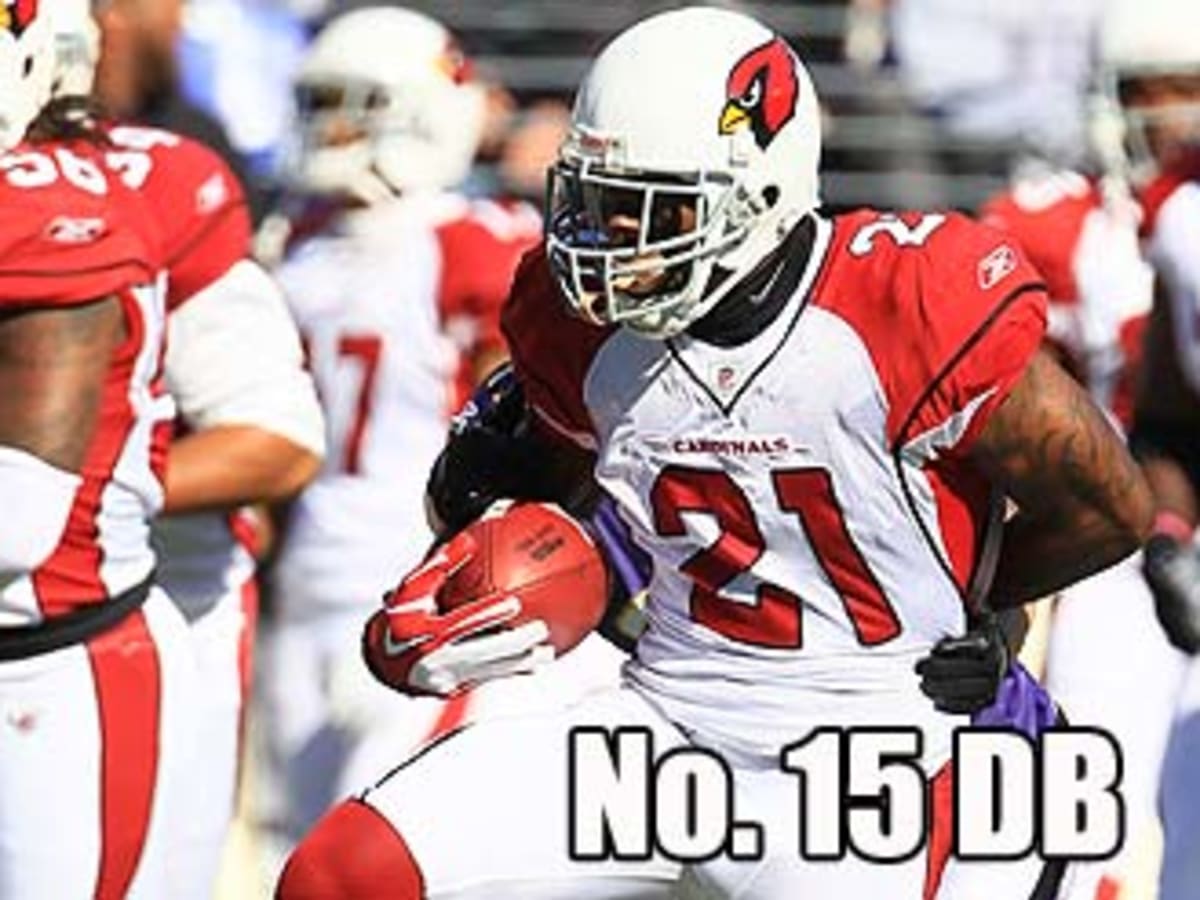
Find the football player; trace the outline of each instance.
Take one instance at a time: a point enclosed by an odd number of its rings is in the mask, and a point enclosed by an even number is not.
[[[851,852],[834,864],[798,855],[794,786],[778,766],[780,749],[819,728],[901,724],[922,732],[921,766],[936,795],[932,829],[945,828],[950,735],[967,718],[940,712],[921,691],[913,666],[945,637],[962,634],[975,610],[1018,606],[1110,564],[1135,549],[1150,523],[1150,493],[1118,436],[1078,386],[1039,348],[1045,328],[1045,288],[1011,240],[954,214],[818,213],[820,128],[817,98],[805,67],[784,40],[746,15],[694,7],[653,16],[619,35],[596,59],[577,94],[570,133],[551,176],[546,244],[524,258],[502,319],[544,472],[562,472],[561,497],[577,492],[579,472],[592,474],[653,564],[644,630],[620,687],[594,693],[558,714],[481,721],[403,764],[321,821],[293,855],[278,887],[282,898],[386,891],[397,897],[670,897],[678,880],[695,895],[769,898],[962,896],[937,851],[883,866]],[[722,856],[684,866],[662,854],[585,863],[568,854],[568,732],[578,727],[643,727],[659,753],[694,745],[720,754],[732,773],[737,814],[764,825],[763,854],[752,862]],[[464,636],[462,616],[438,615],[428,591],[473,551],[456,537],[403,582],[366,626],[364,650],[376,675],[400,691],[451,691],[498,668],[537,662],[537,628]],[[1042,874],[1038,860],[989,864],[991,896],[1031,897]],[[446,666],[471,646],[477,667]],[[1000,528],[1003,493],[1020,507]]]
[[[168,274],[166,385],[178,405],[177,434],[167,453],[163,518],[156,520],[153,536],[159,555],[159,578],[188,621],[201,681],[190,714],[201,750],[188,780],[190,812],[177,823],[175,896],[211,897],[220,854],[233,812],[243,710],[248,692],[258,599],[255,571],[256,532],[243,503],[280,501],[293,495],[316,474],[324,442],[323,422],[311,379],[304,370],[297,332],[276,285],[259,265],[249,259],[250,223],[240,185],[219,157],[193,140],[160,130],[107,122],[97,123],[108,143],[103,163],[150,204],[166,236]],[[93,116],[88,104],[99,49],[96,27],[84,0],[61,0],[53,9],[58,47],[55,96],[70,99],[81,121]]]
[[[1143,465],[1157,501],[1154,532],[1143,555],[1145,572],[1162,625],[1173,645],[1193,655],[1183,685],[1163,765],[1161,803],[1166,841],[1160,888],[1164,900],[1194,897],[1200,881],[1200,815],[1195,799],[1200,788],[1200,666],[1193,657],[1200,648],[1200,563],[1195,544],[1200,463],[1200,334],[1196,327],[1200,301],[1200,99],[1200,47],[1193,38],[1200,23],[1200,10],[1192,3],[1156,0],[1140,3],[1123,1],[1112,4],[1104,23],[1101,47],[1114,107],[1121,114],[1125,166],[1138,191],[1143,213],[1142,229],[1147,255],[1159,279],[1147,337],[1145,374],[1136,404],[1131,444]]]
[[[0,437],[0,777],[0,895],[15,897],[169,897],[173,824],[186,815],[186,782],[194,733],[190,717],[194,673],[185,622],[154,579],[155,556],[149,541],[149,520],[162,503],[161,454],[173,408],[162,375],[166,269],[157,217],[105,162],[105,136],[50,97],[56,67],[50,4],[24,1],[0,3]]]
[[[444,441],[448,419],[477,381],[506,354],[499,332],[499,310],[520,256],[540,234],[540,220],[534,208],[468,200],[454,189],[468,174],[483,125],[484,92],[453,37],[442,25],[421,14],[394,7],[362,8],[332,20],[315,40],[297,76],[298,128],[290,178],[325,213],[318,228],[301,226],[278,276],[301,331],[328,419],[329,452],[319,478],[291,506],[274,577],[278,614],[265,655],[267,726],[272,755],[283,767],[289,830],[297,837],[330,803],[344,765],[363,766],[368,774],[395,758],[395,747],[411,745],[394,732],[376,751],[362,732],[411,727],[416,742],[440,715],[440,703],[422,711],[376,684],[362,669],[357,644],[364,612],[430,545],[422,504],[425,476]]]

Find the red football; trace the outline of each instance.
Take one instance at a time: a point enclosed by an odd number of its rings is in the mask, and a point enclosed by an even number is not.
[[[607,603],[607,571],[601,555],[583,528],[556,504],[518,501],[502,512],[485,515],[465,529],[477,540],[477,550],[464,566],[452,574],[437,596],[439,606],[446,611],[471,600],[513,594],[520,596],[525,613],[511,624],[542,618],[550,630],[550,640],[559,656],[573,648],[600,623]]]

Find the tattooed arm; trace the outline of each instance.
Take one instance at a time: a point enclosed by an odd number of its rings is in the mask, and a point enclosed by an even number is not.
[[[1038,599],[1110,565],[1135,551],[1148,534],[1154,505],[1148,486],[1121,439],[1082,389],[1049,356],[1037,354],[1010,395],[989,420],[971,453],[984,472],[1016,502],[1020,511],[1005,524],[1001,553],[989,599],[992,608],[1007,608]]]

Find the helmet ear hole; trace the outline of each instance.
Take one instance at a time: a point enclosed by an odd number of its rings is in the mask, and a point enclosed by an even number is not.
[[[767,208],[773,208],[779,200],[781,192],[777,186],[773,185],[769,185],[763,188],[762,193],[763,200],[766,202]]]

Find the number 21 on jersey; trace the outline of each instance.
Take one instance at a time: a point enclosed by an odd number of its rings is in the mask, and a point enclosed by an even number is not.
[[[693,581],[690,605],[692,619],[732,640],[771,648],[798,649],[803,645],[802,599],[783,587],[764,581],[758,585],[754,604],[740,603],[719,593],[736,576],[750,570],[767,549],[752,505],[734,479],[723,471],[669,465],[658,477],[650,494],[656,531],[662,537],[682,537],[686,532],[683,513],[707,513],[715,518],[721,533],[716,541],[688,558],[679,569]],[[860,645],[877,646],[898,636],[901,625],[884,592],[849,533],[828,472],[820,468],[794,468],[772,472],[772,482],[779,509],[794,515],[833,587],[838,592]]]

